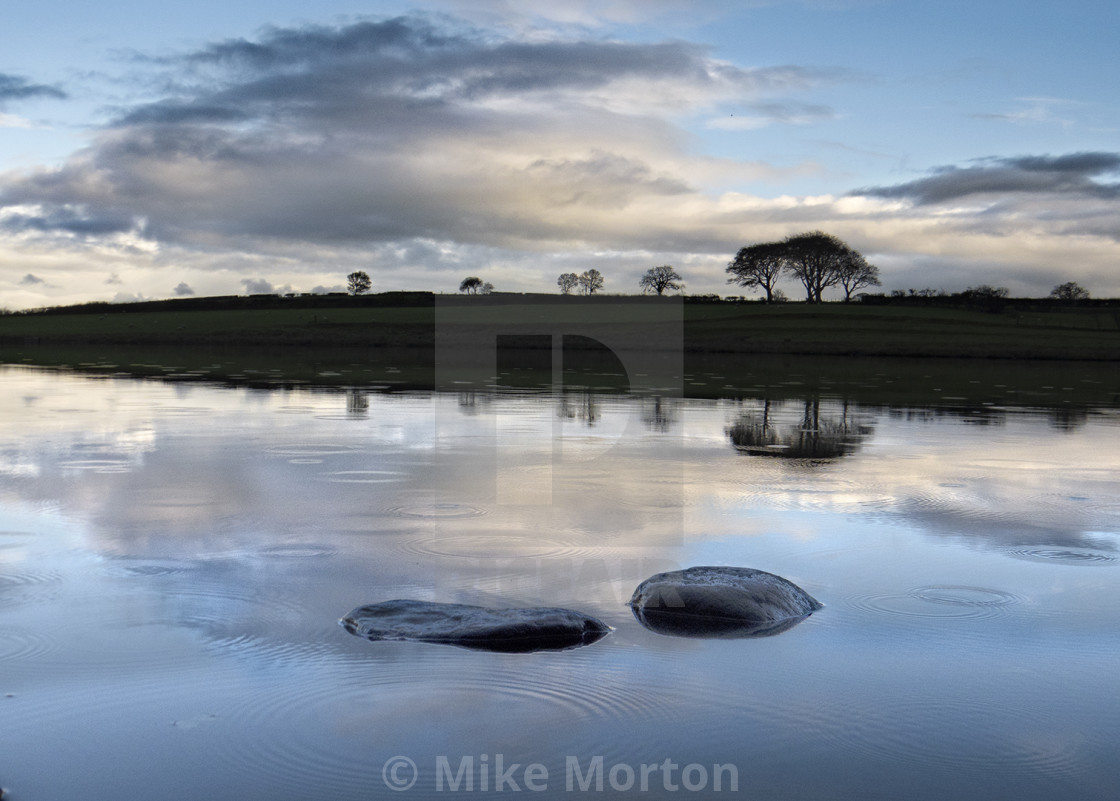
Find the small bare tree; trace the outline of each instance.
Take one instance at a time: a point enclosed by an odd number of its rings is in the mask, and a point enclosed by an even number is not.
[[[580,276],[574,273],[565,273],[558,276],[557,283],[562,294],[567,295],[579,286],[580,282]]]
[[[370,291],[372,284],[370,276],[365,271],[356,271],[351,273],[347,276],[348,292],[352,295],[360,295]]]
[[[878,268],[868,263],[862,255],[853,250],[849,250],[844,256],[839,266],[839,282],[845,293],[844,301],[849,303],[853,290],[871,286],[881,286]]]
[[[680,290],[684,288],[681,276],[669,264],[650,268],[640,280],[639,285],[644,293],[654,291],[659,297],[667,290]]]
[[[1090,292],[1077,283],[1071,281],[1055,286],[1048,297],[1064,301],[1075,302],[1090,299]]]
[[[592,295],[598,290],[602,288],[605,282],[600,272],[593,268],[586,271],[579,276],[579,284],[584,294]]]

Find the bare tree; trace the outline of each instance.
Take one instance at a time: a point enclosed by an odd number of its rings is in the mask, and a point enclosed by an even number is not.
[[[650,268],[640,280],[639,285],[644,293],[654,291],[659,296],[663,295],[665,290],[674,290],[678,291],[685,288],[680,276],[670,264]]]
[[[369,275],[363,271],[357,271],[350,273],[347,277],[349,295],[360,295],[369,291],[373,285]]]
[[[487,295],[492,293],[494,289],[494,285],[490,282],[486,282],[478,289],[479,294],[483,294]]]
[[[814,231],[787,237],[782,244],[785,250],[786,269],[798,278],[805,287],[808,301],[818,303],[822,301],[823,290],[840,282],[841,267],[853,251],[838,238],[820,231]]]
[[[1089,299],[1090,295],[1089,291],[1077,283],[1071,281],[1055,286],[1050,293],[1048,297],[1060,300],[1074,302]]]
[[[581,274],[578,279],[581,288],[584,294],[591,295],[603,287],[605,282],[600,272],[593,268]]]
[[[867,286],[881,286],[878,268],[868,263],[862,255],[853,250],[848,250],[839,267],[839,283],[845,291],[845,302],[849,302],[853,291]]]
[[[483,282],[479,277],[472,276],[463,280],[460,285],[459,291],[469,294],[479,294],[483,287]]]
[[[580,282],[580,276],[574,273],[564,273],[558,277],[557,282],[562,294],[567,295],[579,286]]]
[[[728,283],[735,283],[748,288],[760,287],[765,290],[767,302],[772,302],[774,298],[775,285],[785,268],[784,248],[782,243],[773,242],[758,244],[741,248],[736,255],[735,259],[728,264],[726,270],[732,277],[728,278]]]

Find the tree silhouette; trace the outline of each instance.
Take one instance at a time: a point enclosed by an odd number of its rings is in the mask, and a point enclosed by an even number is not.
[[[469,294],[479,294],[482,290],[484,285],[481,279],[477,277],[472,276],[463,280],[460,285],[459,291]]]
[[[1077,283],[1071,281],[1055,286],[1050,292],[1049,297],[1064,301],[1074,302],[1089,299],[1090,295],[1089,291]]]
[[[871,286],[881,286],[878,268],[868,263],[862,255],[853,250],[848,250],[839,267],[839,283],[845,291],[845,302],[849,302],[853,291],[860,288]]]
[[[585,294],[590,295],[594,294],[597,290],[602,288],[604,284],[604,280],[600,272],[593,268],[581,274],[578,279],[581,288]]]
[[[782,243],[761,243],[741,248],[725,270],[733,276],[728,279],[728,283],[735,283],[748,288],[760,287],[765,290],[767,303],[774,301],[774,287],[785,268],[784,248]]]
[[[842,267],[853,251],[838,238],[820,231],[814,231],[790,236],[783,241],[786,269],[800,280],[806,289],[808,302],[822,303],[822,291],[840,282]]]
[[[354,271],[347,276],[348,293],[352,295],[360,295],[369,291],[373,285],[369,275],[363,271]]]
[[[557,282],[562,294],[567,295],[571,293],[580,283],[580,276],[574,273],[564,273],[558,277]]]
[[[654,290],[659,297],[666,290],[680,290],[685,288],[680,275],[669,264],[650,268],[640,280],[639,285],[644,293]]]

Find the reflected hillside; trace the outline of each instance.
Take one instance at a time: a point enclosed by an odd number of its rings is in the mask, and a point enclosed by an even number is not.
[[[819,460],[834,459],[854,454],[874,431],[871,417],[857,412],[845,402],[823,401],[819,398],[808,398],[799,401],[779,402],[764,400],[760,409],[743,414],[738,421],[727,429],[727,434],[734,447],[742,453],[775,458]]]

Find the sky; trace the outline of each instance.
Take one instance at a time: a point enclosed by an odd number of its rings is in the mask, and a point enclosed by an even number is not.
[[[455,291],[466,276],[477,276],[505,292],[556,292],[560,273],[598,269],[609,293],[638,293],[638,280],[651,266],[671,264],[683,277],[689,294],[759,294],[727,282],[726,266],[741,247],[815,229],[836,235],[879,267],[883,290],[1006,286],[1014,296],[1045,296],[1056,284],[1075,280],[1097,297],[1120,297],[1120,89],[1114,52],[1120,5],[1111,0],[1053,2],[873,0],[343,0],[168,4],[121,0],[104,6],[71,0],[44,0],[7,14],[0,35],[0,307],[12,310],[71,303],[271,292],[342,291],[349,271],[365,270],[378,290]],[[786,280],[782,291],[799,298],[799,284]]]

